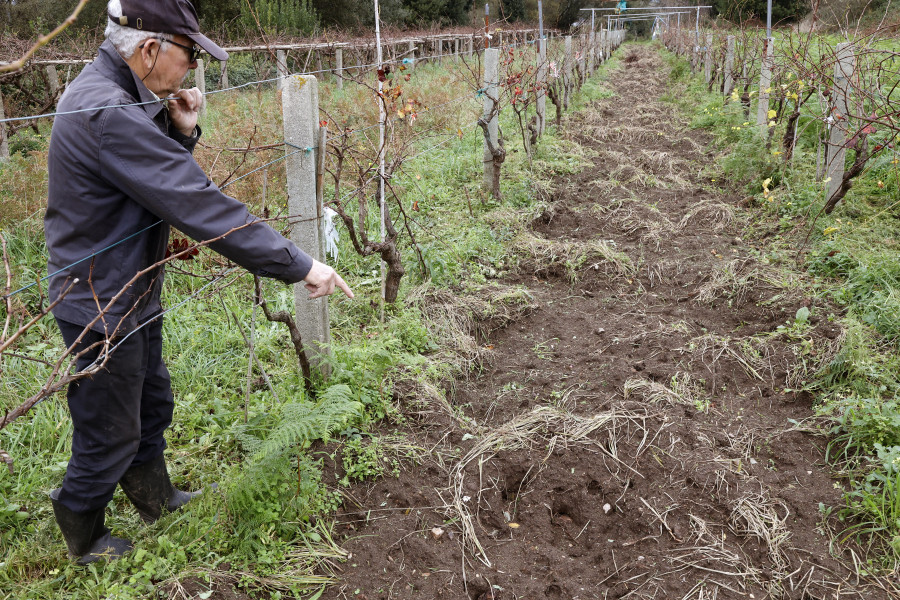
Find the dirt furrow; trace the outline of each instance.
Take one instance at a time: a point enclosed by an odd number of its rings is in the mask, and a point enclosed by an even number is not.
[[[532,297],[532,309],[481,340],[489,361],[480,377],[455,383],[450,401],[407,423],[404,433],[425,451],[398,475],[352,489],[337,521],[341,543],[351,554],[326,598],[769,598],[804,599],[888,597],[878,587],[858,581],[847,567],[849,557],[830,555],[831,521],[819,508],[839,505],[841,496],[823,461],[824,440],[798,424],[812,415],[812,395],[795,390],[835,352],[842,334],[838,326],[810,313],[817,300],[804,296],[801,276],[770,266],[741,236],[742,215],[735,199],[719,189],[707,169],[712,160],[704,135],[689,130],[674,108],[658,100],[670,84],[664,62],[649,46],[627,47],[623,66],[608,82],[615,96],[570,119],[564,128],[593,152],[593,167],[556,181],[552,200],[517,245],[523,269],[503,284],[525,286]],[[412,387],[406,405],[428,401],[425,393]]]

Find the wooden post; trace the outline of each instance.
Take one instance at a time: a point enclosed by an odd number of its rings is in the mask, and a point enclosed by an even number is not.
[[[768,118],[769,102],[771,79],[771,73],[774,57],[774,40],[770,38],[766,40],[765,51],[762,63],[759,90],[759,97],[757,111],[757,124],[761,134],[766,138],[768,134]]]
[[[317,184],[317,159],[326,149],[317,147],[320,142],[318,104],[318,86],[316,78],[312,76],[295,75],[286,79],[282,99],[284,138],[289,145],[285,150],[290,156],[285,159],[289,214],[298,221],[292,225],[291,236],[292,241],[316,260],[324,262],[324,223],[321,197]],[[296,320],[310,364],[327,376],[328,366],[322,359],[330,353],[330,329],[327,297],[310,300],[303,282],[294,285]]]
[[[342,48],[336,48],[335,53],[335,58],[336,64],[335,68],[336,80],[336,85],[337,89],[343,89],[343,55]]]
[[[826,184],[826,199],[830,200],[841,185],[845,166],[847,136],[850,130],[849,94],[850,90],[850,80],[855,69],[856,62],[850,41],[837,44],[836,51],[837,60],[835,64],[833,94],[833,109],[829,117],[830,122],[830,135],[827,147]]]
[[[707,33],[705,37],[706,44],[704,62],[705,81],[708,85],[712,79],[712,53],[713,37],[712,33]]]
[[[7,133],[7,126],[5,122],[0,122],[0,162],[5,162],[9,160],[9,151]],[[0,121],[2,121],[6,118],[3,100],[2,92],[0,92]]]
[[[224,89],[229,87],[228,77],[227,70],[227,61],[221,61],[220,80],[220,89]]]
[[[194,85],[198,88],[202,95],[202,103],[199,112],[199,116],[201,119],[205,116],[207,107],[206,90],[205,63],[203,58],[197,58],[197,66],[194,72]]]
[[[286,61],[286,55],[285,51],[280,49],[276,51],[276,67],[279,77],[277,81],[277,90],[282,90],[284,86],[284,79],[287,77],[288,73]]]
[[[408,42],[408,56],[411,62],[409,64],[408,68],[411,72],[415,67],[416,57],[416,52],[417,48],[416,43],[413,39]]]
[[[436,62],[441,65],[442,61],[443,44],[441,38],[436,38],[433,43],[435,50],[433,54],[436,56]]]
[[[495,102],[499,102],[499,62],[500,50],[496,48],[489,48],[485,50],[484,63],[484,81],[483,86],[485,90],[483,104],[485,118],[494,110]],[[486,190],[493,189],[493,176],[494,170],[493,157],[486,139],[484,145],[484,153],[483,184]],[[498,143],[499,126],[498,121],[499,114],[494,114],[488,123],[488,136],[492,145],[496,148]]]
[[[730,34],[727,38],[726,54],[724,72],[724,86],[723,90],[726,97],[730,96],[735,85],[733,72],[734,66],[735,42],[735,36]]]

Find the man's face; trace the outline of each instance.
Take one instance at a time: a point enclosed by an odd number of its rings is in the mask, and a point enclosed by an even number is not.
[[[145,85],[158,96],[162,98],[175,93],[182,88],[182,84],[189,70],[197,67],[196,61],[191,62],[189,50],[166,41],[162,41],[151,38],[157,44],[155,64],[149,74],[144,80]],[[190,48],[194,46],[193,40],[183,35],[175,35],[173,39],[177,43]]]

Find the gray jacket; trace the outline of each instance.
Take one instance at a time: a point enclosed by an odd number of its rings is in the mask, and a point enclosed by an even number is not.
[[[161,101],[142,105],[90,111],[56,117],[49,147],[49,196],[45,222],[50,274],[95,253],[100,253],[50,278],[49,297],[55,300],[75,277],[80,280],[53,311],[57,318],[79,325],[88,325],[117,293],[126,290],[92,329],[101,332],[123,334],[161,310],[160,296],[165,269],[155,268],[128,286],[134,275],[165,258],[170,224],[199,242],[225,236],[209,245],[212,249],[254,273],[292,283],[302,280],[312,267],[312,259],[268,225],[255,219],[240,202],[222,193],[190,155],[200,135],[188,139],[169,123],[167,110]],[[97,59],[77,77],[62,96],[57,110],[64,112],[86,108],[154,101],[153,95],[118,54],[108,40],[100,48]]]

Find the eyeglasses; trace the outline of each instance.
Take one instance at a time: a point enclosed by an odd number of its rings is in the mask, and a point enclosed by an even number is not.
[[[189,62],[192,63],[196,61],[199,57],[202,51],[202,47],[196,46],[190,47],[171,40],[166,39],[162,38],[155,38],[162,42],[168,42],[172,44],[182,48],[188,51],[189,58]]]

